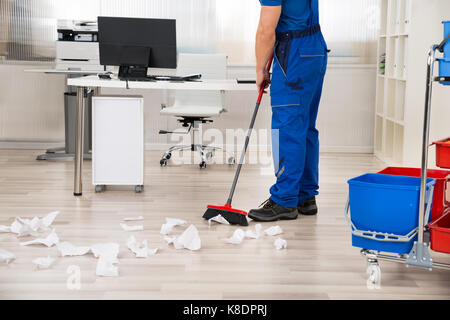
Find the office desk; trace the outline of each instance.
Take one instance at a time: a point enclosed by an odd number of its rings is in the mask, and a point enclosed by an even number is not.
[[[84,142],[84,117],[86,106],[86,97],[93,90],[94,94],[99,93],[101,88],[132,89],[165,90],[194,90],[231,91],[255,91],[255,98],[257,95],[255,84],[238,84],[236,80],[203,80],[199,82],[177,82],[159,81],[155,82],[121,81],[116,79],[106,80],[100,79],[96,76],[87,76],[87,77],[68,79],[67,85],[77,87],[77,129],[75,159],[74,186],[74,196],[82,196],[82,172],[83,160],[82,153]]]

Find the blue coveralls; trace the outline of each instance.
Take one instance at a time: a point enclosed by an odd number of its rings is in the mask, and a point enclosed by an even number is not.
[[[275,169],[277,180],[270,190],[272,200],[281,206],[293,208],[308,199],[318,194],[319,137],[316,127],[316,121],[327,64],[328,49],[320,29],[318,0],[310,0],[312,13],[308,22],[308,28],[303,30],[292,30],[285,32],[277,33],[274,51],[274,61],[271,88],[272,122],[272,144]]]

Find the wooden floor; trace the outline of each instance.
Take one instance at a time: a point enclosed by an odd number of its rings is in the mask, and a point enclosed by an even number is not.
[[[235,169],[226,165],[215,165],[201,171],[197,165],[159,167],[160,152],[147,152],[146,157],[146,184],[144,194],[135,194],[131,188],[118,188],[96,195],[91,182],[90,162],[85,162],[83,198],[73,198],[73,162],[35,162],[38,151],[22,151],[0,150],[0,225],[9,225],[18,217],[42,216],[51,211],[63,211],[53,225],[61,241],[69,241],[76,245],[90,245],[96,243],[113,241],[121,244],[119,270],[120,276],[116,278],[102,278],[95,275],[96,259],[90,255],[70,258],[58,258],[51,270],[35,271],[31,262],[35,257],[58,256],[57,249],[38,246],[21,247],[16,236],[9,234],[0,234],[0,247],[16,254],[17,258],[11,265],[0,265],[0,299],[450,299],[450,272],[439,270],[431,272],[407,268],[402,264],[382,262],[382,289],[373,291],[366,288],[366,262],[357,249],[351,246],[350,233],[343,214],[347,193],[347,179],[363,173],[376,171],[384,166],[371,155],[322,154],[321,159],[321,194],[318,200],[320,214],[316,217],[301,217],[296,221],[273,223],[262,226],[280,225],[284,230],[283,238],[288,241],[288,250],[275,251],[272,238],[266,236],[258,240],[245,240],[243,244],[236,246],[225,244],[223,238],[233,235],[234,227],[213,224],[211,228],[201,218],[207,204],[224,204]],[[234,207],[246,209],[256,207],[268,197],[268,189],[273,182],[271,169],[262,170],[258,165],[245,166],[237,191]],[[165,217],[182,218],[198,227],[203,248],[199,252],[179,251],[166,245],[159,232]],[[136,259],[126,246],[126,239],[130,234],[123,231],[119,225],[123,217],[144,215],[145,231],[134,233],[138,240],[148,239],[151,248],[160,247],[158,255],[143,260]],[[81,290],[69,290],[66,283],[69,276],[67,270],[72,264],[81,268]],[[449,256],[432,253],[435,259],[449,264]],[[182,232],[181,228],[176,230],[177,235]]]

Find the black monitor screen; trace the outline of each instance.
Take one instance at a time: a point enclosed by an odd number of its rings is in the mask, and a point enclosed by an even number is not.
[[[108,17],[98,17],[100,60],[101,65],[110,66],[132,66],[176,69],[176,20],[168,19],[152,19],[130,18]]]

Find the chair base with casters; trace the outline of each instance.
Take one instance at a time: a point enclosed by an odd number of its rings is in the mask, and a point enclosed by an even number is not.
[[[201,124],[212,123],[213,121],[205,118],[199,117],[183,117],[177,121],[182,123],[184,127],[189,127],[188,131],[185,133],[174,132],[160,131],[160,134],[188,134],[192,131],[191,137],[192,141],[191,145],[181,145],[173,146],[166,151],[162,157],[159,164],[163,167],[167,166],[168,162],[172,157],[172,153],[178,151],[185,151],[189,150],[193,152],[198,152],[201,158],[201,162],[198,166],[202,169],[205,169],[207,167],[207,163],[212,159],[214,151],[222,151],[227,153],[227,163],[230,165],[234,165],[236,161],[233,155],[232,155],[222,148],[214,146],[206,145],[200,143],[196,143],[196,137],[198,136]]]

